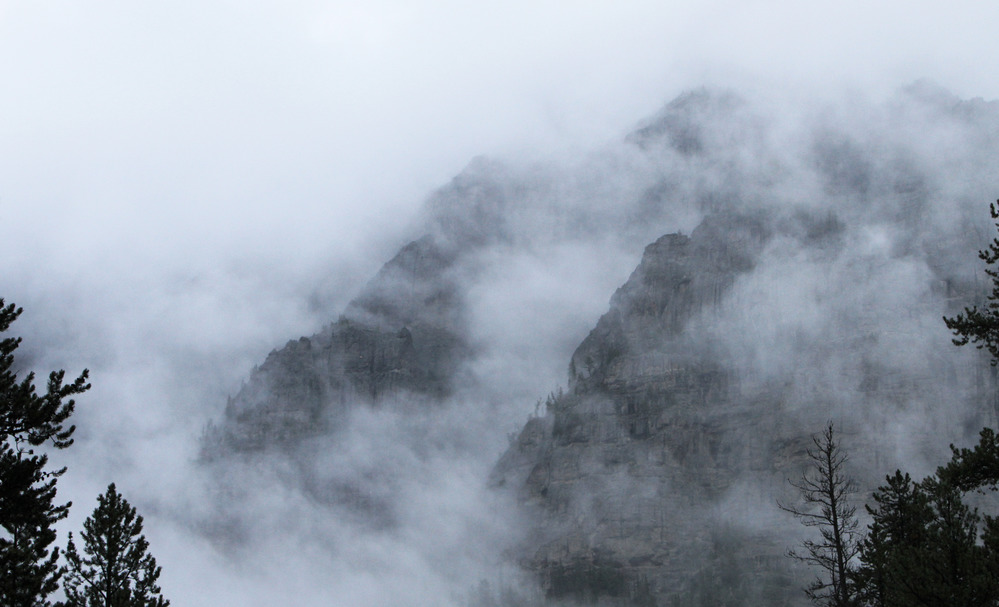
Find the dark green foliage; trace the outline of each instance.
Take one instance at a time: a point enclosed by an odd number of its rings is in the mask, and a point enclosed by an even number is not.
[[[58,548],[49,549],[56,536],[53,524],[66,517],[70,504],[55,504],[56,482],[66,469],[49,470],[47,454],[34,452],[36,448],[47,443],[58,449],[70,447],[75,426],[64,426],[74,409],[74,402],[70,397],[90,389],[86,370],[72,383],[64,385],[65,371],[52,372],[49,376],[46,394],[37,395],[32,372],[19,381],[14,366],[14,353],[21,342],[20,338],[7,337],[0,341],[0,530],[0,603],[5,607],[35,607],[51,605],[45,598],[56,589],[63,569],[58,566]],[[5,306],[0,298],[0,333],[6,332],[23,310],[12,305]]]
[[[67,599],[64,607],[167,607],[170,603],[160,595],[161,590],[157,583],[161,570],[148,550],[148,542],[142,534],[143,520],[129,503],[117,493],[113,482],[104,495],[98,496],[98,506],[84,524],[82,534],[84,557],[79,555],[71,533],[65,554],[68,570],[63,583]]]
[[[992,280],[992,292],[987,297],[988,302],[982,310],[978,306],[966,307],[963,312],[952,318],[943,317],[945,324],[955,335],[954,344],[960,346],[973,342],[977,348],[987,350],[992,357],[991,363],[994,367],[999,361],[999,270],[996,266],[999,261],[999,238],[994,238],[987,249],[979,251],[979,257],[986,262],[985,272]],[[999,210],[993,203],[990,207],[991,218],[999,220]],[[999,221],[994,225],[999,231]]]
[[[903,584],[912,578],[920,565],[918,548],[925,545],[925,529],[932,517],[928,498],[911,479],[909,475],[896,471],[895,475],[886,477],[887,484],[879,488],[872,496],[876,506],[865,506],[873,521],[868,528],[868,535],[860,542],[860,558],[863,564],[856,573],[856,579],[864,604],[885,606],[905,604],[901,597]]]
[[[999,439],[992,428],[983,428],[980,433],[980,439],[978,445],[970,449],[966,448],[957,449],[952,444],[953,459],[945,466],[939,468],[937,474],[940,479],[953,485],[962,491],[981,490],[987,487],[995,490],[999,480]]]
[[[938,607],[999,604],[999,571],[995,566],[995,524],[988,518],[980,543],[978,531],[982,519],[977,512],[964,504],[958,489],[934,477],[916,483],[906,474],[896,471],[873,495],[875,506],[866,507],[872,519],[867,535],[861,543],[860,562],[856,577],[863,604],[875,607],[931,606]]]
[[[799,491],[803,502],[802,506],[788,506],[778,503],[781,509],[792,514],[806,526],[818,529],[819,539],[803,541],[804,553],[789,552],[790,556],[817,569],[819,575],[804,591],[815,604],[842,607],[854,605],[856,591],[852,584],[851,562],[857,554],[859,537],[856,509],[849,501],[856,490],[855,483],[845,472],[847,457],[839,447],[833,425],[829,423],[825,431],[812,437],[813,445],[806,453],[814,466],[811,474],[805,474],[800,481],[789,481]]]
[[[951,446],[952,460],[937,470],[937,474],[917,483],[898,470],[873,495],[874,506],[866,506],[871,519],[867,534],[860,544],[859,565],[854,576],[862,605],[876,607],[905,607],[992,606],[999,605],[999,524],[993,517],[983,516],[963,502],[963,492],[989,487],[994,490],[999,482],[999,441],[993,429],[983,428],[978,445],[970,449]],[[945,324],[955,335],[954,343],[959,346],[971,343],[991,354],[993,367],[999,360],[999,249],[999,238],[994,238],[988,249],[979,251],[979,257],[986,262],[986,274],[991,278],[993,287],[983,310],[974,305],[952,318],[943,317]],[[994,203],[990,208],[991,218],[999,221],[999,210]]]
[[[977,511],[963,503],[961,493],[954,487],[931,477],[923,481],[922,486],[929,496],[934,516],[927,528],[929,566],[923,578],[928,591],[926,603],[941,606],[996,605],[999,601],[999,572],[987,566],[989,559],[984,547],[978,544],[980,517]]]
[[[975,477],[978,450],[954,450],[953,461],[940,469],[941,473],[917,483],[898,470],[872,496],[873,504],[866,507],[871,519],[867,532],[847,558],[843,569],[834,558],[835,539],[831,500],[819,501],[821,512],[804,521],[820,527],[822,541],[804,542],[808,554],[796,557],[825,573],[808,590],[810,597],[821,604],[873,607],[946,607],[999,605],[999,521],[988,516],[984,517],[964,503],[962,489],[980,487],[981,475]],[[828,484],[816,483],[806,484],[797,485],[809,502],[808,490],[828,497]],[[988,446],[994,445],[994,435],[983,431],[983,442]],[[949,481],[957,478],[965,480],[963,487]],[[837,578],[846,582],[837,588]],[[830,478],[821,472],[817,479]]]
[[[951,318],[944,317],[945,324],[955,335],[954,343],[959,346],[974,342],[978,348],[987,350],[991,356],[991,365],[996,366],[999,361],[999,265],[999,237],[994,237],[987,250],[979,250],[979,256],[986,264],[985,271],[992,281],[992,292],[987,297],[988,302],[982,310],[977,307],[965,308],[963,313]],[[964,491],[983,488],[987,486],[994,489],[999,481],[999,441],[993,429],[985,428],[981,431],[979,444],[972,449],[957,449],[951,446],[954,456],[949,464],[938,470],[938,477]],[[990,215],[996,221],[995,226],[999,232],[999,208],[994,204],[990,204]]]

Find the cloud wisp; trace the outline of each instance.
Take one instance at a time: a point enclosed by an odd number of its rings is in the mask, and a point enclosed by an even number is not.
[[[65,528],[76,528],[111,479],[147,517],[147,530],[173,604],[270,604],[292,593],[308,604],[378,605],[408,593],[416,604],[455,603],[496,562],[502,534],[518,523],[484,491],[484,474],[539,398],[564,381],[568,358],[632,270],[644,246],[666,231],[691,231],[711,206],[761,202],[820,212],[831,204],[848,228],[845,237],[865,267],[843,258],[839,284],[817,282],[801,252],[774,244],[758,272],[735,288],[730,351],[748,367],[775,368],[787,361],[755,344],[789,332],[807,335],[833,321],[790,304],[828,297],[822,310],[836,310],[833,296],[872,276],[899,287],[890,293],[859,287],[848,309],[896,310],[909,300],[938,301],[922,286],[937,271],[975,280],[974,249],[990,227],[974,213],[996,194],[993,121],[940,111],[941,104],[899,102],[892,91],[915,78],[930,77],[963,97],[999,98],[999,85],[979,73],[978,60],[995,55],[994,10],[975,2],[937,6],[841,4],[834,15],[788,2],[636,3],[586,2],[570,13],[558,2],[511,3],[477,10],[450,2],[293,3],[49,4],[12,0],[0,4],[0,239],[5,245],[0,295],[27,309],[15,328],[25,338],[25,369],[92,369],[94,389],[80,404],[78,444],[58,458],[71,467],[59,493],[76,504]],[[252,527],[259,554],[238,556],[209,541],[195,523],[211,517],[201,497],[213,481],[196,464],[199,434],[270,349],[329,324],[399,245],[420,234],[434,218],[420,203],[482,152],[504,160],[483,175],[512,186],[500,214],[511,237],[469,260],[468,298],[477,392],[460,394],[434,417],[359,412],[347,442],[315,446],[322,475],[368,474],[373,491],[387,487],[408,504],[390,533],[332,516],[281,476],[283,461],[247,465],[239,474],[270,490],[248,496],[232,516]],[[706,154],[648,153],[616,140],[664,100],[705,83],[737,86],[749,100],[732,118],[706,110],[689,118],[708,147]],[[906,195],[878,208],[859,204],[849,191],[867,168],[872,193],[881,174],[909,175]],[[885,363],[904,368],[909,347],[935,347],[940,331],[904,332],[886,333]],[[961,255],[942,249],[930,266],[905,255],[906,247],[932,247],[931,233],[968,243]],[[899,233],[896,216],[919,206],[918,223]],[[428,443],[414,443],[414,424]]]

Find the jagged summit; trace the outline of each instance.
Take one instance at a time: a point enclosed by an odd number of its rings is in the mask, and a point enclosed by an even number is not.
[[[667,104],[657,115],[643,123],[626,137],[627,141],[645,149],[655,146],[668,146],[685,156],[703,154],[719,144],[718,135],[725,130],[722,125],[730,127],[727,134],[728,143],[733,143],[732,138],[743,129],[732,130],[733,123],[740,110],[748,107],[748,103],[733,91],[701,88],[683,94]]]
[[[788,490],[785,480],[801,474],[810,430],[833,418],[849,436],[854,453],[863,460],[899,465],[882,433],[938,393],[959,393],[979,370],[931,369],[936,354],[926,351],[923,363],[898,366],[878,353],[897,324],[888,311],[875,311],[876,319],[842,319],[809,333],[791,319],[786,334],[770,310],[751,309],[741,322],[770,317],[777,330],[756,335],[765,341],[751,345],[757,351],[790,349],[795,361],[764,370],[734,355],[745,340],[717,327],[745,331],[751,327],[725,323],[736,307],[755,304],[739,300],[760,288],[776,289],[765,298],[775,302],[788,295],[766,274],[774,249],[792,249],[827,277],[842,271],[842,258],[857,253],[843,249],[849,228],[831,216],[816,217],[798,212],[788,216],[761,213],[710,215],[688,236],[673,232],[648,245],[637,268],[611,299],[610,308],[571,356],[567,391],[549,395],[544,415],[529,420],[492,472],[491,485],[511,490],[535,517],[535,527],[520,553],[551,599],[635,601],[646,593],[661,598],[677,593],[692,597],[714,597],[710,579],[724,567],[744,594],[739,605],[794,601],[800,574],[784,557],[787,531],[778,523],[763,531],[752,521]],[[988,419],[990,382],[980,383],[965,411],[981,422]],[[878,475],[859,469],[854,474],[870,487],[876,485]],[[931,445],[927,434],[909,436],[910,446]],[[835,386],[825,382],[827,367],[838,367]],[[920,302],[908,302],[910,316],[920,313]],[[813,301],[822,310],[830,302]]]
[[[569,384],[572,391],[596,389],[613,390],[624,389],[620,382],[641,375],[648,361],[628,359],[628,354],[654,352],[664,344],[664,338],[680,338],[688,321],[708,306],[719,306],[736,276],[752,269],[770,235],[770,229],[759,216],[728,215],[707,217],[689,237],[677,233],[666,235],[646,247],[640,264],[630,278],[612,297],[609,312],[599,319],[596,327],[571,357]]]
[[[462,338],[463,310],[455,277],[450,275],[456,253],[439,245],[428,236],[407,245],[381,269],[339,319],[315,335],[288,342],[282,349],[272,351],[262,365],[254,369],[247,383],[227,403],[222,420],[205,435],[205,454],[214,457],[230,451],[255,451],[272,445],[293,444],[306,438],[336,431],[352,407],[362,403],[373,404],[405,396],[436,403],[449,395],[461,359],[468,347]]]
[[[768,485],[793,459],[779,465],[768,456],[785,448],[776,444],[795,438],[764,431],[780,425],[777,408],[747,410],[733,370],[725,368],[716,352],[687,328],[691,319],[719,308],[737,277],[752,270],[771,235],[771,228],[758,217],[708,217],[690,236],[669,233],[648,246],[637,269],[611,299],[611,308],[573,354],[570,364],[569,391],[549,398],[546,416],[530,420],[493,472],[493,485],[512,487],[539,512],[537,539],[525,554],[552,598],[599,596],[623,598],[634,596],[640,586],[657,595],[678,587],[703,567],[710,555],[713,504],[749,472]],[[772,540],[758,546],[769,558],[781,552]]]
[[[974,300],[979,289],[974,255],[988,229],[982,194],[999,188],[995,172],[982,172],[999,161],[999,109],[986,102],[965,102],[920,85],[862,113],[815,107],[790,113],[725,91],[702,89],[681,96],[621,141],[574,163],[541,166],[477,159],[424,205],[422,236],[400,248],[333,324],[271,353],[229,403],[204,445],[224,473],[230,454],[278,452],[294,464],[280,470],[337,518],[361,521],[373,533],[409,533],[441,514],[414,510],[413,497],[466,461],[476,462],[482,476],[462,487],[464,497],[489,485],[518,523],[497,531],[496,554],[512,555],[550,599],[681,605],[794,603],[801,580],[783,555],[801,531],[778,514],[773,501],[787,490],[786,478],[800,475],[810,434],[834,420],[858,463],[857,476],[870,487],[897,465],[914,471],[940,461],[948,443],[997,419],[994,373],[969,351],[955,352],[939,318]],[[530,397],[564,381],[525,423]],[[537,393],[522,388],[551,367]]]

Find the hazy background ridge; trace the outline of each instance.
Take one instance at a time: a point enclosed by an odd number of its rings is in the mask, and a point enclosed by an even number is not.
[[[492,8],[471,8],[459,3],[165,3],[0,1],[0,242],[4,243],[0,295],[26,308],[14,331],[24,337],[23,369],[92,368],[94,390],[80,401],[78,445],[65,455],[70,468],[59,494],[75,503],[67,528],[77,528],[111,479],[147,515],[147,534],[164,570],[163,587],[174,604],[272,604],[276,597],[299,594],[303,604],[382,604],[417,580],[429,580],[413,596],[428,600],[453,591],[446,578],[427,575],[426,537],[393,538],[349,558],[349,575],[328,580],[325,568],[310,568],[329,554],[297,539],[315,530],[307,516],[298,528],[285,529],[268,512],[318,513],[290,492],[261,507],[260,524],[286,532],[272,538],[274,552],[298,557],[232,560],[181,524],[200,504],[192,464],[200,430],[269,350],[327,324],[407,238],[418,235],[420,203],[480,154],[502,158],[523,174],[542,159],[545,174],[594,175],[584,167],[633,167],[612,143],[680,92],[706,84],[734,88],[774,116],[772,144],[781,142],[800,114],[828,115],[836,130],[852,124],[861,134],[900,86],[927,77],[962,98],[999,98],[999,83],[986,69],[995,52],[999,8],[972,1],[953,3],[839,3],[834,10],[788,2],[632,3],[586,2],[567,12],[562,2],[505,3]],[[527,303],[522,328],[542,327],[541,344],[528,351],[501,323],[482,325],[483,337],[542,365],[506,366],[501,359],[481,361],[485,373],[517,373],[524,417],[543,392],[564,379],[565,356],[604,310],[612,290],[626,279],[646,241],[602,247],[579,244],[512,252],[476,292],[481,316]],[[933,196],[984,205],[997,196],[994,164],[962,154],[969,142],[992,146],[986,135],[942,125],[931,114],[909,143],[942,169]],[[457,474],[440,493],[476,529],[479,496],[462,492],[486,466],[489,453]],[[680,213],[664,230],[693,228],[698,215]],[[400,573],[389,583],[372,573],[388,562]],[[613,197],[596,196],[582,211],[613,207]],[[567,275],[580,280],[553,290],[551,277]],[[788,181],[788,197],[813,186]],[[583,178],[568,193],[594,191]]]

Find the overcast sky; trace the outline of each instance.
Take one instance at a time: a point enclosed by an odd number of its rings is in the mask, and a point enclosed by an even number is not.
[[[209,342],[214,329],[221,343],[237,328],[265,352],[277,336],[311,332],[391,255],[423,199],[478,154],[512,158],[544,156],[617,138],[681,91],[704,84],[773,90],[856,92],[877,98],[917,78],[929,78],[963,97],[999,98],[999,83],[991,62],[998,54],[999,5],[980,1],[933,2],[617,1],[472,3],[376,0],[366,2],[104,1],[0,0],[0,231],[4,270],[0,283],[4,296],[30,306],[82,306],[88,299],[124,320],[146,298],[162,306],[160,321]],[[192,321],[224,312],[223,324]]]
[[[366,2],[266,2],[204,1],[85,2],[1,0],[0,9],[0,228],[9,256],[58,258],[62,264],[95,263],[94,256],[124,250],[155,263],[188,263],[190,256],[247,255],[247,246],[276,260],[349,253],[374,225],[394,224],[418,205],[428,191],[451,177],[474,155],[538,154],[614,138],[682,90],[703,84],[854,88],[876,95],[917,78],[931,78],[961,96],[999,98],[999,81],[993,73],[999,5],[983,1],[932,2],[622,1],[440,2],[375,0]],[[44,226],[45,239],[28,235]]]
[[[402,243],[423,200],[479,154],[517,160],[581,151],[620,137],[678,93],[704,84],[808,94],[859,94],[877,99],[914,80],[927,77],[962,97],[999,98],[994,58],[999,57],[999,4],[977,0],[943,2],[657,1],[523,1],[487,2],[372,0],[364,2],[188,0],[99,1],[0,0],[0,295],[27,308],[17,326],[28,365],[45,368],[94,369],[94,389],[77,415],[80,430],[74,466],[59,487],[77,503],[70,522],[79,524],[110,479],[148,504],[185,482],[186,464],[201,427],[265,353],[289,339],[318,330]],[[184,551],[190,537],[160,532],[168,574],[189,581],[209,556],[187,561]]]
[[[167,264],[194,255],[230,255],[252,243],[277,259],[292,256],[291,247],[309,256],[350,251],[373,225],[398,222],[395,211],[412,212],[429,189],[447,180],[475,154],[505,155],[585,145],[617,136],[682,90],[705,83],[732,85],[854,87],[876,95],[917,78],[931,78],[962,96],[999,97],[999,81],[992,72],[999,7],[989,2],[860,2],[812,3],[767,1],[507,2],[231,2],[83,2],[2,0],[0,4],[0,205],[5,245],[37,261],[39,253],[73,264],[119,248]],[[47,238],[27,236],[44,225]]]

